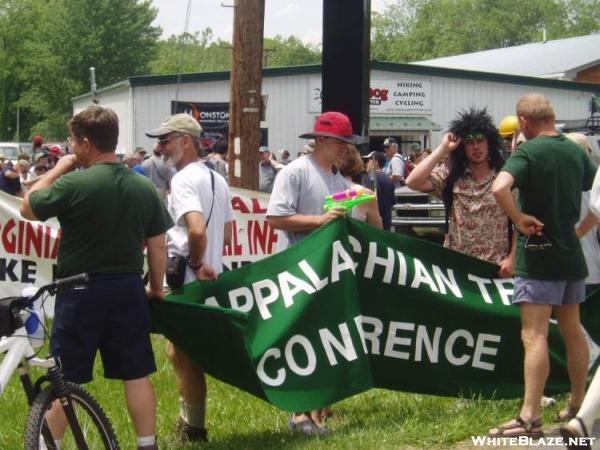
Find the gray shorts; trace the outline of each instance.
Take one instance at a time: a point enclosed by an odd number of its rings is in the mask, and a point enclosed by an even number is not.
[[[583,279],[575,281],[565,280],[540,280],[515,276],[514,283],[513,304],[524,303],[554,305],[560,305],[577,304],[582,303],[585,299],[585,283]]]

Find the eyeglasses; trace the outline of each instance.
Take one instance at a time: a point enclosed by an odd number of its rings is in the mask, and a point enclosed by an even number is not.
[[[475,142],[483,142],[487,139],[485,135],[480,133],[475,133],[477,134],[469,134],[464,137],[464,142],[467,144],[471,144]]]
[[[524,248],[531,251],[542,251],[547,249],[552,248],[552,244],[546,235],[543,232],[541,235],[537,235],[533,234],[528,236],[524,244]]]
[[[173,135],[168,135],[165,137],[160,137],[158,138],[158,142],[160,145],[164,145],[168,144],[169,141],[175,138],[182,137],[186,135],[180,134],[171,134]]]

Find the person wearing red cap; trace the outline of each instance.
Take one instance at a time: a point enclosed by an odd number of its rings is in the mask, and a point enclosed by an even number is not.
[[[43,138],[41,135],[37,134],[33,136],[32,141],[32,151],[34,155],[39,152],[42,151],[43,142]]]
[[[315,229],[345,215],[347,211],[343,208],[333,208],[324,212],[324,197],[351,187],[351,183],[343,178],[336,166],[336,162],[344,160],[349,144],[357,144],[361,141],[360,137],[353,135],[351,123],[347,116],[339,112],[327,112],[320,115],[315,123],[313,132],[302,134],[300,138],[315,139],[315,146],[313,152],[295,160],[280,170],[275,180],[267,211],[267,218],[271,227],[279,230],[278,247],[280,251],[300,241]],[[321,435],[329,433],[329,429],[322,424],[319,410],[311,413],[295,413],[290,416],[288,427],[293,430],[313,435]]]

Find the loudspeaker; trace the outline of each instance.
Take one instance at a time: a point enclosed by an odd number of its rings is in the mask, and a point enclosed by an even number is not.
[[[323,49],[322,72],[322,111],[337,111],[342,112],[349,116],[355,134],[362,135],[367,141],[369,122],[369,102],[370,54],[370,0],[323,0]]]

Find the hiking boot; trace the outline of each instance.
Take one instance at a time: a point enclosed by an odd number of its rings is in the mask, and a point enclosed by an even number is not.
[[[206,428],[196,427],[190,425],[186,423],[182,417],[178,417],[176,424],[175,431],[179,438],[181,442],[208,442],[207,432]]]

